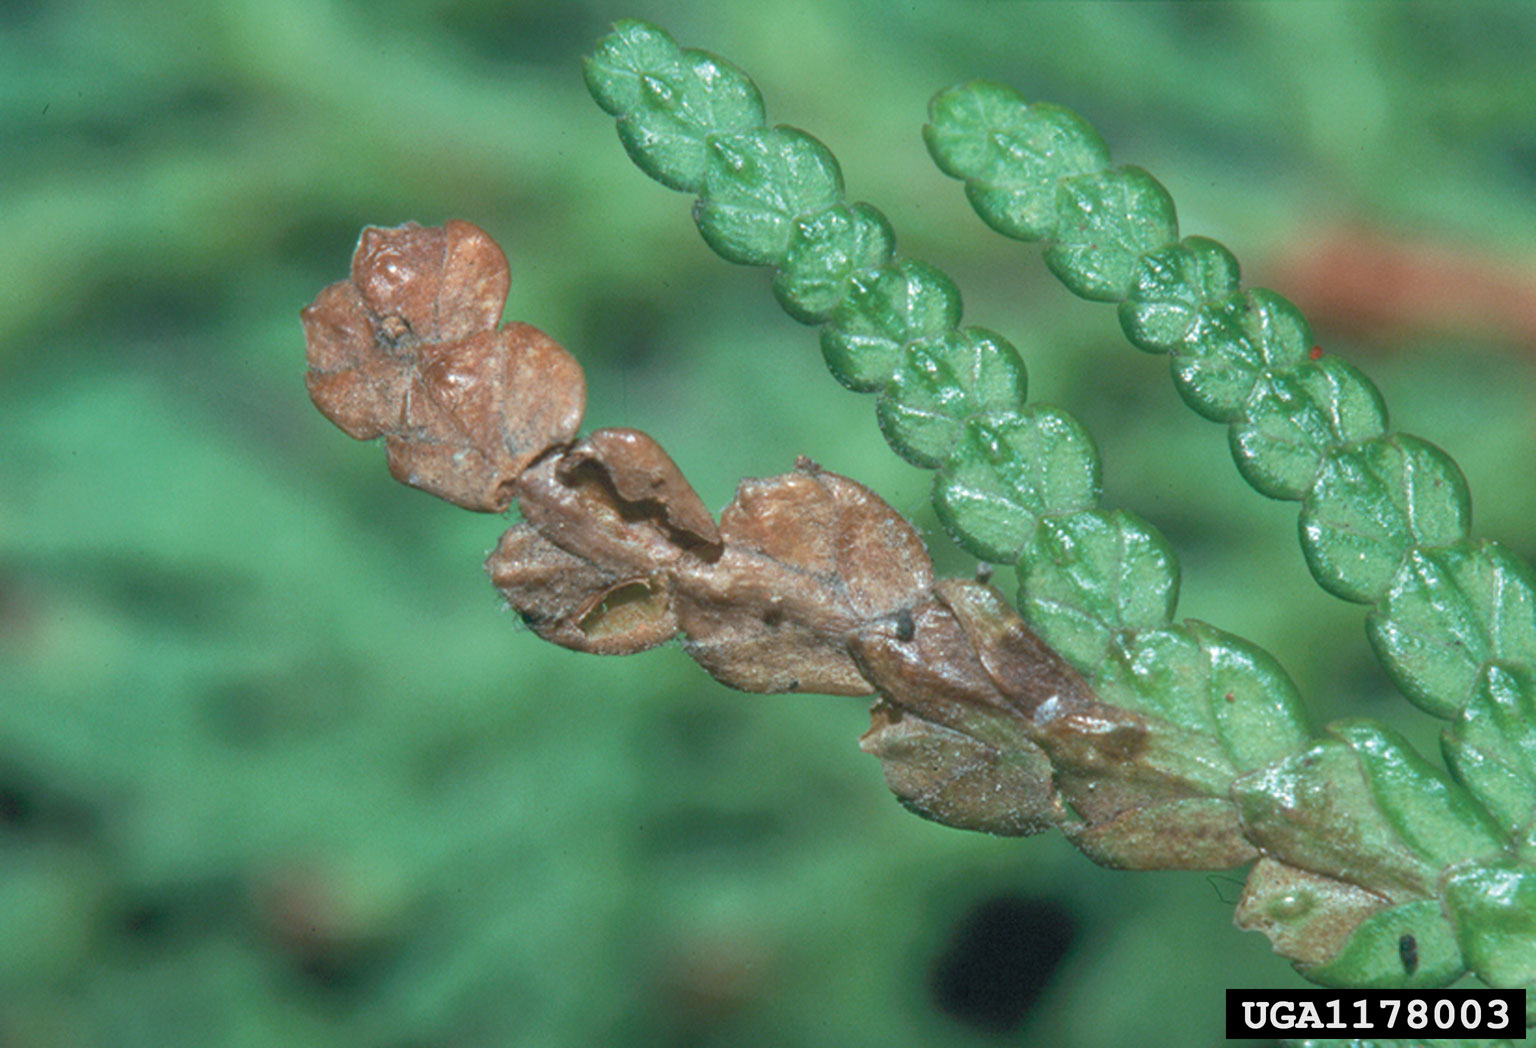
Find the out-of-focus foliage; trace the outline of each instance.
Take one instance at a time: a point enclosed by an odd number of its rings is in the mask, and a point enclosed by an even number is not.
[[[926,156],[919,132],[933,91],[981,75],[1071,106],[1170,186],[1184,222],[1255,260],[1293,250],[1318,225],[1362,223],[1490,254],[1512,275],[1536,267],[1536,10],[1522,5],[855,3],[765,5],[572,3],[25,0],[0,10],[0,204],[10,244],[0,262],[0,1043],[71,1046],[948,1043],[1185,1044],[1215,1042],[1226,985],[1300,985],[1262,939],[1229,928],[1236,879],[1105,872],[1053,839],[1000,841],[938,828],[901,812],[856,744],[864,704],[810,696],[747,698],[714,685],[675,649],[612,662],[539,644],[498,609],[478,562],[500,528],[390,482],[375,450],[344,439],[307,404],[297,310],[344,270],[360,226],[468,217],[503,241],[514,266],[510,316],[540,325],[581,359],[590,381],[588,425],[639,425],[659,438],[714,507],[727,502],[736,476],[783,472],[800,452],[869,485],[928,528],[941,568],[968,572],[925,508],[927,477],[889,454],[861,401],[828,380],[811,333],[780,315],[759,274],[719,264],[666,191],[634,173],[583,87],[578,60],[615,17],[649,17],[753,70],[776,120],[813,128],[840,156],[850,196],[879,203],[911,252],[956,276],[970,317],[1019,346],[1036,400],[1065,404],[1088,421],[1104,452],[1106,500],[1157,520],[1184,557],[1183,610],[1263,642],[1295,676],[1319,721],[1352,712],[1393,720],[1407,711],[1371,659],[1354,611],[1316,591],[1294,551],[1293,509],[1254,500],[1210,434],[1167,393],[1159,362],[1125,354],[1113,317],[1076,301],[981,225]],[[1477,530],[1530,556],[1536,496],[1536,346],[1452,327],[1356,344],[1317,324],[1329,352],[1369,361],[1399,424],[1453,451],[1477,496]]]

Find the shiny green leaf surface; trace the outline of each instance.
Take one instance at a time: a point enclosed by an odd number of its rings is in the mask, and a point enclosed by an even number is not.
[[[1436,900],[1424,900],[1400,905],[1368,916],[1356,929],[1337,956],[1324,964],[1303,968],[1302,973],[1311,980],[1327,986],[1372,989],[1405,988],[1430,988],[1448,985],[1467,970],[1454,933]],[[1405,943],[1412,943],[1411,949],[1405,949]]]
[[[1197,733],[1219,739],[1234,776],[1280,759],[1302,748],[1309,739],[1300,697],[1291,681],[1271,656],[1245,641],[1203,623],[1191,621],[1176,627],[1138,630],[1115,642],[1092,682],[1101,698],[1110,704],[1156,716]]]
[[[1271,855],[1284,856],[1287,863],[1364,887],[1397,903],[1432,897],[1439,869],[1402,838],[1393,819],[1381,810],[1354,750],[1342,740],[1330,737],[1297,754],[1237,780],[1232,789],[1250,840]]]
[[[1002,562],[1016,561],[1043,515],[1069,513],[1093,507],[1100,494],[1100,462],[1090,437],[1074,418],[1054,409],[1037,407],[996,420],[969,420],[953,453],[934,479],[934,505],[945,525],[965,547],[981,558]]]
[[[895,236],[884,216],[868,204],[838,205],[794,221],[787,250],[774,279],[773,290],[782,307],[797,320],[809,324],[825,323],[846,295],[855,274],[872,273],[890,264],[895,248]]]
[[[1536,690],[1529,669],[1496,662],[1486,665],[1454,726],[1442,734],[1442,748],[1451,771],[1497,820],[1509,837],[1536,831],[1532,816],[1536,816]]]
[[[732,261],[752,265],[782,264],[797,222],[817,215],[842,202],[842,176],[835,159],[822,143],[792,128],[756,129],[733,136],[713,136],[707,145],[700,204],[695,217],[702,236],[719,255]]]
[[[1497,544],[1485,541],[1411,553],[1377,609],[1368,617],[1368,635],[1385,667],[1409,698],[1428,711],[1445,718],[1455,717],[1469,697],[1484,664],[1495,659],[1531,667],[1536,647],[1536,582],[1528,566]]]
[[[1067,109],[1047,104],[1028,105],[1014,89],[995,83],[979,81],[943,91],[930,102],[930,122],[924,129],[925,140],[938,165],[950,176],[967,180],[967,193],[973,205],[999,231],[1022,240],[1036,240],[1056,235],[1059,226],[1058,183],[1063,179],[1098,171],[1108,164],[1109,151],[1093,128]]]
[[[1023,409],[1027,391],[1026,369],[1015,348],[1000,335],[978,328],[969,328],[910,343],[877,404],[879,424],[892,448],[913,464],[935,469],[948,458],[967,419]]]
[[[1170,367],[1176,390],[1191,408],[1213,421],[1226,422],[1234,419],[1250,395],[1264,368],[1263,349],[1252,339],[1246,321],[1250,301],[1240,291],[1198,306],[1194,322],[1183,343],[1171,354]]]
[[[1056,204],[1057,223],[1045,251],[1045,263],[1071,290],[1088,299],[1118,302],[1126,296],[1142,254],[1168,244],[1178,236],[1173,203],[1166,190],[1150,175],[1138,167],[1119,167],[1070,177],[1058,184]]]
[[[702,180],[706,165],[706,137],[709,133],[746,131],[763,123],[762,101],[754,84],[737,69],[706,53],[680,49],[668,34],[644,22],[622,21],[584,63],[587,85],[601,106],[617,117],[620,137],[633,160],[652,177],[674,189],[694,191]]]
[[[1353,748],[1378,810],[1386,817],[1401,838],[1415,853],[1439,868],[1472,857],[1497,853],[1505,844],[1497,827],[1473,797],[1418,755],[1401,737],[1369,720],[1350,720],[1330,725],[1329,732]]]
[[[1387,421],[1386,406],[1377,388],[1358,370],[1337,357],[1326,356],[1286,374],[1265,374],[1258,382],[1244,408],[1243,417],[1233,423],[1230,433],[1233,455],[1243,475],[1256,490],[1275,498],[1300,499],[1314,486],[1329,450],[1383,436]]]
[[[1397,435],[1334,451],[1326,459],[1315,484],[1304,500],[1300,523],[1303,547],[1309,566],[1321,586],[1343,599],[1371,603],[1383,598],[1411,549],[1455,544],[1466,537],[1471,512],[1466,483],[1456,465],[1444,452],[1427,442],[1407,435]]]
[[[1240,272],[1238,262],[1224,246],[1205,237],[1188,237],[1181,241],[1142,254],[1125,299],[1119,308],[1119,319],[1129,341],[1147,352],[1171,352],[1185,344],[1200,316],[1201,306],[1224,299],[1239,289]]]
[[[910,259],[901,259],[867,276],[855,276],[850,283],[850,292],[836,310],[832,322],[822,332],[822,349],[829,368],[840,383],[857,392],[872,392],[884,387],[899,364],[906,346],[922,338],[936,338],[955,329],[961,314],[960,294],[948,277],[932,266]]]
[[[1176,555],[1163,536],[1150,524],[1128,511],[1092,509],[1044,519],[1021,557],[1020,610],[1033,628],[1057,650],[1078,666],[1096,666],[1107,652],[1113,636],[1120,631],[1160,627],[1169,623],[1178,599],[1179,568]]]
[[[1495,987],[1526,989],[1526,1022],[1536,1018],[1536,927],[1536,867],[1507,860],[1489,864],[1467,864],[1452,870],[1446,878],[1443,895],[1466,964],[1481,978]]]

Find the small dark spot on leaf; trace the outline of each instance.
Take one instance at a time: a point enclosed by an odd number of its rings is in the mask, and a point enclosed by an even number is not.
[[[896,616],[896,634],[899,641],[906,642],[911,641],[915,635],[915,623],[909,610],[903,609]]]
[[[1227,692],[1224,697],[1224,700],[1228,703],[1235,703],[1235,695],[1231,692]]]
[[[1419,962],[1416,938],[1411,934],[1404,934],[1399,941],[1399,954],[1405,973],[1411,975],[1415,973]]]

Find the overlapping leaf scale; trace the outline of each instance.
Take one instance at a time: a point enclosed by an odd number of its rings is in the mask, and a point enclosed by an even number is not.
[[[1461,576],[1475,570],[1450,548],[1467,540],[1470,510],[1465,481],[1448,455],[1418,438],[1389,432],[1383,397],[1362,373],[1315,347],[1307,323],[1292,303],[1265,289],[1239,290],[1239,264],[1220,243],[1195,236],[1176,242],[1172,204],[1156,181],[1135,167],[1111,167],[1104,145],[1082,121],[1051,108],[1030,105],[1010,88],[975,82],[942,92],[933,100],[926,142],[939,168],[966,183],[966,191],[983,220],[1007,236],[1046,240],[1045,262],[1077,295],[1119,303],[1120,322],[1131,343],[1149,352],[1169,352],[1177,392],[1200,414],[1229,425],[1229,442],[1238,467],[1253,488],[1268,496],[1302,501],[1301,536],[1307,563],[1321,586],[1344,599],[1378,605],[1369,622],[1370,636],[1385,666],[1413,701],[1442,717],[1455,717],[1490,657],[1536,665],[1536,632],[1504,624],[1509,616],[1471,608],[1498,598],[1467,596]],[[1529,577],[1514,557],[1484,553],[1486,584]],[[1094,647],[1090,617],[1060,630],[1068,643]],[[1524,581],[1509,591],[1523,601],[1529,588]],[[1055,214],[1045,211],[1054,191]],[[1051,143],[1077,142],[1076,150]]]
[[[785,260],[797,220],[817,215],[843,202],[843,187],[840,169],[829,149],[812,137],[791,127],[756,128],[736,135],[709,137],[696,221],[703,237],[718,254],[733,262],[754,265],[780,265]]]
[[[764,118],[761,98],[754,83],[734,66],[702,51],[681,49],[667,33],[642,21],[627,20],[616,23],[615,32],[602,39],[594,53],[583,61],[587,87],[601,106],[616,117],[619,134],[628,154],[643,171],[669,188],[696,192],[704,175],[707,136],[745,131],[761,126]]]
[[[1527,565],[1496,543],[1485,541],[1411,551],[1367,622],[1368,636],[1390,675],[1416,704],[1439,717],[1454,718],[1469,700],[1485,667],[1496,660],[1532,669],[1536,647],[1536,581]]]
[[[1075,418],[1053,408],[1033,407],[996,419],[971,419],[966,422],[954,451],[935,477],[933,502],[942,522],[969,549],[984,559],[1011,563],[1017,560],[1044,515],[1070,513],[1096,506],[1101,486],[1099,457],[1089,434]]]
[[[1474,794],[1514,841],[1527,849],[1536,848],[1536,681],[1528,667],[1492,662],[1483,667],[1476,684],[1455,725],[1442,735],[1442,750],[1453,775]]]
[[[1117,630],[1093,677],[1094,692],[1106,703],[1148,715],[1218,742],[1225,764],[1221,795],[1240,772],[1251,771],[1299,750],[1309,738],[1300,696],[1287,674],[1267,652],[1235,636],[1192,619],[1177,626]]]
[[[965,420],[975,417],[999,417],[1025,404],[1028,382],[1024,364],[1012,344],[994,332],[972,327],[910,343],[877,402],[877,417],[888,442],[906,460],[924,468],[938,468],[946,461],[959,439]]]
[[[1245,406],[1243,417],[1231,426],[1229,436],[1237,466],[1251,486],[1269,497],[1300,500],[1313,488],[1329,450],[1382,437],[1387,429],[1387,410],[1380,392],[1362,373],[1336,356],[1325,356],[1284,374],[1264,374],[1257,382]]]
[[[1237,780],[1232,790],[1250,841],[1295,868],[1367,889],[1389,904],[1359,923],[1330,959],[1302,969],[1308,977],[1323,984],[1378,987],[1444,985],[1468,967],[1455,929],[1447,922],[1443,904],[1447,871],[1463,870],[1469,862],[1499,862],[1507,859],[1506,831],[1472,792],[1426,762],[1400,736],[1373,722],[1355,719],[1330,725],[1328,739]],[[1415,948],[1405,957],[1399,946],[1410,935]]]
[[[926,263],[898,256],[882,268],[853,276],[848,291],[822,332],[822,351],[831,373],[844,385],[857,392],[877,392],[891,382],[906,348],[919,340],[938,339],[955,331],[962,312],[959,291],[945,274]]]
[[[1102,661],[1119,631],[1158,628],[1170,622],[1178,599],[1179,567],[1175,552],[1152,525],[1129,511],[1092,508],[1042,519],[1021,558],[1020,612],[1051,646],[1079,667],[1095,667]]]
[[[1084,298],[1101,301],[1118,301],[1124,298],[1141,256],[1174,240],[1178,233],[1172,198],[1152,176],[1138,167],[1117,167],[1064,179],[1057,184],[1057,224],[1044,252],[1046,264],[1066,286]]]
[[[1536,868],[1527,857],[1525,862],[1508,858],[1485,863],[1468,863],[1449,872],[1442,893],[1466,965],[1480,978],[1494,986],[1523,988],[1526,992],[1526,1024],[1536,1023]]]
[[[1095,130],[1070,110],[1047,104],[1028,105],[1015,89],[997,83],[978,81],[939,93],[930,104],[930,121],[923,131],[933,157],[947,174],[965,180],[969,201],[990,225],[1007,235],[1024,240],[1039,240],[1056,234],[1059,218],[1058,187],[1062,180],[1098,171],[1108,165],[1109,151]]]

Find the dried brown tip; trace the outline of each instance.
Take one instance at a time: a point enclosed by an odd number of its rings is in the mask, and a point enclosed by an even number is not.
[[[497,512],[507,509],[516,477],[549,448],[570,442],[579,427],[585,406],[585,379],[578,364],[559,345],[531,326],[515,323],[497,330],[510,282],[506,256],[486,233],[470,223],[454,220],[441,227],[423,227],[413,222],[394,228],[367,227],[360,237],[349,280],[328,286],[302,314],[308,346],[307,387],[316,406],[343,430],[359,440],[385,436],[391,472],[398,479],[468,509]]]

